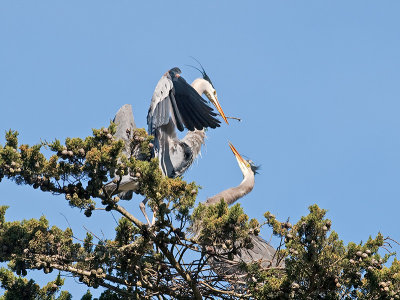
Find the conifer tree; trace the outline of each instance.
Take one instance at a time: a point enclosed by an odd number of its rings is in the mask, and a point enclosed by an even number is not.
[[[0,283],[5,292],[1,299],[71,299],[71,295],[63,289],[63,274],[68,273],[89,287],[104,289],[99,299],[400,299],[400,264],[395,257],[388,262],[394,253],[382,255],[384,248],[396,242],[380,234],[364,243],[350,243],[346,246],[339,238],[331,221],[325,217],[326,211],[315,205],[309,206],[310,213],[293,224],[278,221],[272,213],[266,211],[264,221],[250,220],[238,203],[229,208],[224,201],[212,206],[195,205],[198,187],[194,182],[189,183],[180,178],[169,178],[162,176],[156,159],[151,159],[152,137],[143,129],[134,129],[129,134],[129,147],[139,154],[135,158],[123,155],[124,141],[115,139],[116,124],[111,123],[109,127],[93,130],[93,135],[85,138],[68,138],[64,141],[43,142],[32,146],[19,143],[17,131],[6,131],[5,142],[0,145],[0,178],[56,195],[63,195],[70,206],[89,217],[98,210],[119,213],[119,220],[113,237],[98,239],[89,233],[80,240],[75,239],[71,229],[62,230],[44,218],[8,222],[5,205],[0,207],[0,262],[7,262],[7,267],[0,268]],[[253,247],[250,236],[259,234],[261,226],[269,226],[280,245],[269,267],[262,266],[260,261],[236,265],[240,271],[235,274],[216,272],[212,263],[213,259],[229,260],[242,249]],[[140,184],[137,193],[148,198],[150,207],[156,212],[156,224],[150,227],[126,209],[117,194],[122,175],[129,173],[134,174]],[[33,280],[26,279],[27,270],[40,270],[54,274],[53,280],[41,287]],[[191,225],[199,221],[205,229],[195,236],[190,232]],[[117,187],[112,190],[106,188],[106,183],[112,181]],[[81,299],[93,299],[89,290]],[[43,154],[43,148],[54,153],[49,157]]]

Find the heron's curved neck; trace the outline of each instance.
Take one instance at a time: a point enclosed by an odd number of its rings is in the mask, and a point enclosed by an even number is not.
[[[207,90],[210,84],[209,82],[202,78],[198,78],[193,81],[192,84],[191,84],[194,89],[201,95]]]
[[[217,203],[223,198],[225,202],[229,205],[233,204],[236,201],[252,191],[255,182],[254,179],[254,173],[252,172],[247,172],[239,186],[231,188],[230,188],[221,192],[216,195],[209,198],[207,200],[204,205],[209,205]]]

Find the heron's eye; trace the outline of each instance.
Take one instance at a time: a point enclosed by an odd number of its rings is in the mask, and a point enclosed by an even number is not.
[[[218,95],[217,94],[215,90],[214,91],[214,96]]]

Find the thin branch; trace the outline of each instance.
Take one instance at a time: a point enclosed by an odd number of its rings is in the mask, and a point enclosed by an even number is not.
[[[226,291],[217,289],[211,286],[205,282],[204,281],[200,281],[199,284],[202,285],[203,285],[215,292],[226,295],[228,295],[241,298],[251,298],[251,295],[241,294],[235,293],[237,292],[230,291]]]
[[[95,234],[84,226],[82,227],[88,232],[94,236],[100,241],[102,241],[102,239],[100,238]]]
[[[233,117],[226,116],[226,118],[231,119],[232,119],[236,120],[240,122],[243,120],[241,118]]]
[[[117,204],[115,204],[113,208],[115,210],[122,214],[124,216],[135,224],[137,227],[141,228],[146,225],[143,223],[131,214],[124,208],[121,206]]]
[[[397,241],[389,237],[387,237],[383,240],[389,240],[397,244],[398,245],[400,245],[400,243]]]

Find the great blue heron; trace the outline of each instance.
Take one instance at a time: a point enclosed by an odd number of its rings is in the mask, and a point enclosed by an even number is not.
[[[149,128],[148,133],[154,135],[154,154],[159,160],[160,168],[165,176],[172,178],[182,175],[193,162],[200,152],[205,136],[204,128],[208,127],[213,128],[219,127],[220,121],[215,118],[216,115],[201,96],[203,93],[213,103],[224,120],[228,123],[227,119],[217,99],[217,94],[209,77],[202,66],[202,78],[195,79],[191,86],[181,77],[179,68],[174,68],[165,73],[156,86],[152,99],[147,118]],[[131,108],[125,106],[116,114],[117,130],[116,137],[124,139],[126,143],[130,143],[125,137],[125,129],[131,129],[134,123]],[[122,192],[121,199],[130,199],[134,190],[138,187],[137,178],[130,175],[125,175],[120,182],[118,192]],[[148,200],[146,197],[140,204],[140,208],[150,226],[154,221],[154,215],[151,223],[144,208]],[[182,140],[177,137],[175,127],[182,131],[184,127],[190,129]],[[109,183],[108,188],[115,188],[115,184]]]
[[[238,253],[231,259],[226,258],[222,255],[216,256],[211,259],[210,263],[214,270],[217,274],[234,275],[244,274],[240,268],[240,264],[243,262],[247,264],[256,262],[260,263],[260,267],[267,268],[273,266],[273,265],[283,267],[284,263],[277,260],[276,251],[270,244],[260,237],[253,234],[249,235],[253,248],[249,249],[245,248],[239,248]],[[223,199],[229,206],[252,191],[255,183],[255,176],[258,168],[252,161],[246,160],[242,157],[233,145],[230,142],[229,145],[236,158],[243,175],[243,180],[238,186],[227,189],[207,199],[204,205],[212,205],[217,203]],[[192,229],[197,237],[201,228],[201,224],[194,224]],[[217,253],[223,253],[222,249],[217,249]]]
[[[214,117],[218,116],[201,96],[203,93],[217,109],[222,118],[228,123],[227,119],[218,101],[216,90],[213,86],[211,81],[203,69],[203,78],[198,78],[190,86],[181,75],[181,70],[175,67],[164,74],[158,83],[154,91],[147,117],[148,133],[154,136],[154,154],[159,160],[160,167],[164,175],[171,177],[180,176],[192,161],[193,151],[185,142],[181,144],[176,135],[176,127],[179,131],[183,131],[185,126],[189,131],[202,130],[207,127],[212,128],[220,127],[220,121]],[[183,159],[176,155],[177,147],[181,147],[184,155]]]

